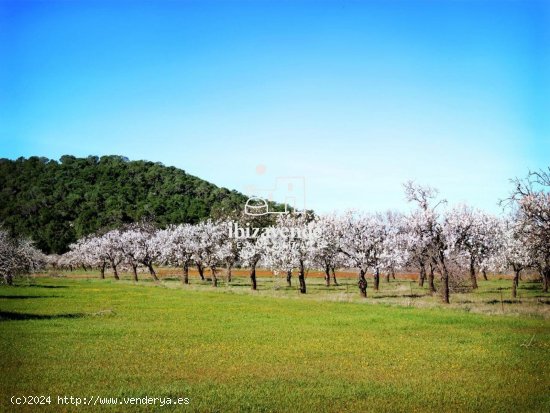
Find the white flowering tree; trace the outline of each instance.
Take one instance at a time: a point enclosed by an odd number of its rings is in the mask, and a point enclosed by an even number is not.
[[[511,269],[514,274],[512,284],[512,297],[516,297],[521,272],[530,266],[533,262],[531,255],[531,251],[524,232],[522,230],[522,223],[515,217],[509,216],[499,222],[498,229],[500,233],[498,238],[500,244],[498,250],[490,257],[489,264],[492,269],[498,271],[505,271]]]
[[[108,244],[102,237],[96,236],[91,236],[83,239],[76,243],[73,251],[75,255],[80,257],[79,260],[82,266],[87,265],[93,268],[98,268],[100,272],[100,278],[105,279],[105,272],[109,259],[109,255],[106,250],[109,248]],[[118,277],[117,272],[115,277]]]
[[[272,245],[271,241],[266,234],[263,234],[258,237],[247,238],[241,242],[242,247],[240,251],[240,257],[244,266],[250,268],[251,289],[256,291],[257,287],[256,269],[261,260],[265,257],[267,252],[271,250]]]
[[[481,211],[471,208],[465,205],[459,205],[449,211],[446,215],[447,232],[455,249],[454,253],[461,256],[466,265],[472,284],[472,288],[477,289],[478,285],[476,276],[477,268],[482,268],[490,256],[495,253],[499,239],[498,224],[498,220],[494,217]]]
[[[382,252],[380,260],[381,267],[386,273],[386,282],[390,282],[390,277],[395,279],[395,272],[399,269],[403,268],[407,263],[409,259],[409,251],[407,247],[407,229],[405,216],[403,214],[391,211],[387,211],[385,215],[385,233]]]
[[[276,273],[280,271],[284,272],[286,275],[286,280],[288,288],[292,286],[292,275],[293,269],[299,265],[299,259],[298,250],[294,247],[292,238],[289,235],[285,236],[271,232],[264,237],[262,248],[264,249],[263,260],[266,266]]]
[[[313,223],[309,222],[312,218],[307,213],[293,214],[280,215],[277,219],[277,226],[271,231],[266,232],[268,247],[268,251],[267,255],[272,255],[271,260],[271,266],[280,266],[279,268],[290,271],[294,268],[298,268],[299,291],[303,294],[307,293],[306,282],[306,273],[313,265],[314,261],[312,245],[316,242]],[[287,277],[287,282],[291,279]]]
[[[196,262],[200,262],[203,267],[210,268],[211,274],[212,286],[217,287],[218,282],[217,275],[217,269],[219,265],[223,260],[224,251],[222,249],[223,241],[226,235],[226,226],[211,220],[207,220],[196,225],[196,249],[194,254]]]
[[[227,282],[232,282],[232,270],[235,264],[239,261],[242,247],[242,242],[236,237],[230,236],[229,231],[231,225],[233,225],[233,221],[225,220],[218,223],[218,224],[222,229],[222,236],[221,245],[219,253],[221,259],[226,268],[226,276]]]
[[[525,179],[517,179],[513,180],[515,188],[510,197],[508,198],[517,214],[517,219],[524,237],[530,248],[532,258],[534,267],[538,269],[542,279],[544,292],[548,292],[550,284],[550,166],[545,169],[529,173]]]
[[[134,273],[134,279],[137,281],[136,262],[146,267],[154,281],[159,280],[154,269],[153,265],[160,256],[162,247],[155,235],[157,231],[151,224],[140,223],[131,226],[120,234],[117,234],[122,245],[119,250],[121,255],[121,260],[123,259],[132,266]]]
[[[332,275],[334,285],[338,285],[336,277],[335,269],[343,265],[344,258],[341,252],[341,239],[339,229],[342,221],[334,214],[317,217],[309,224],[310,232],[316,236],[310,243],[312,257],[315,265],[324,270],[325,274],[325,285],[329,288]]]
[[[98,247],[99,251],[94,254],[97,255],[106,257],[112,270],[113,270],[114,278],[118,280],[120,279],[118,271],[119,265],[123,262],[124,258],[122,247],[121,232],[118,230],[112,230],[99,237]]]
[[[443,302],[448,304],[450,293],[449,284],[451,273],[450,256],[455,247],[453,242],[456,238],[453,226],[448,224],[446,218],[438,214],[437,207],[447,202],[443,200],[436,202],[438,191],[432,187],[419,185],[413,182],[407,182],[404,186],[407,200],[416,204],[418,208],[409,215],[409,224],[408,244],[413,257],[422,260],[425,254],[428,263],[434,266],[441,276],[440,292]],[[430,284],[430,290],[436,290],[431,279]]]
[[[409,260],[408,264],[419,268],[419,275],[418,282],[419,286],[423,286],[426,279],[427,271],[427,267],[429,268],[428,279],[430,292],[435,292],[434,277],[435,262],[430,255],[432,247],[433,235],[432,228],[434,223],[430,220],[438,215],[434,213],[438,206],[447,202],[444,200],[436,201],[438,194],[438,190],[432,187],[419,185],[411,180],[403,184],[406,200],[417,205],[417,211],[413,212],[406,223],[407,231],[410,236],[407,243],[408,247],[408,256]]]
[[[46,262],[46,258],[44,254],[34,247],[33,243],[29,240],[11,237],[8,232],[0,228],[0,278],[8,285],[13,285],[13,280],[16,276],[33,272],[43,268]]]
[[[91,268],[98,268],[100,271],[100,278],[104,279],[107,264],[113,269],[113,274],[115,279],[119,280],[118,267],[122,261],[123,257],[120,249],[122,244],[120,238],[119,230],[114,230],[100,236],[91,236],[85,237],[70,245],[70,251],[64,254],[58,262],[61,265],[72,270],[74,267]]]
[[[349,266],[358,269],[358,287],[362,297],[367,297],[367,286],[366,273],[370,267],[374,272],[374,279],[375,289],[379,289],[379,277],[381,264],[383,256],[385,233],[385,228],[382,215],[377,214],[359,213],[352,211],[348,211],[344,216],[340,227],[341,239],[341,251],[345,256]]]
[[[130,267],[132,271],[133,280],[136,282],[138,281],[138,267],[142,264],[138,258],[139,257],[138,248],[135,246],[133,238],[135,235],[133,231],[122,230],[120,240],[120,249],[123,256],[123,261],[126,265]]]
[[[196,229],[193,225],[187,224],[181,224],[176,226],[171,226],[164,230],[158,231],[155,235],[156,241],[159,251],[159,260],[166,264],[182,268],[182,274],[181,281],[185,284],[189,284],[189,269],[192,262],[196,250],[195,235]]]

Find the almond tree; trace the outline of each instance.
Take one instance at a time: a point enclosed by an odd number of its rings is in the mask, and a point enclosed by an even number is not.
[[[411,238],[408,243],[409,261],[411,265],[418,266],[419,272],[418,284],[422,287],[426,278],[426,266],[430,266],[430,271],[428,275],[430,292],[435,292],[434,279],[434,263],[430,256],[430,243],[432,240],[431,223],[420,218],[420,212],[417,212],[418,216],[407,223],[408,228]],[[443,200],[433,205],[438,194],[437,189],[429,186],[421,186],[412,181],[408,181],[403,185],[405,193],[405,197],[408,202],[414,203],[418,206],[418,210],[426,212],[431,210],[435,210],[439,205],[447,201]],[[416,226],[413,224],[420,224],[425,223],[426,227]],[[425,214],[424,219],[429,215]]]
[[[98,268],[100,271],[100,278],[105,279],[105,270],[107,266],[109,257],[106,251],[106,244],[99,235],[83,238],[82,243],[77,242],[74,250],[79,252],[77,253],[82,255],[81,262],[86,264],[93,268]]]
[[[130,266],[132,270],[133,279],[136,283],[138,280],[138,274],[137,270],[140,265],[138,249],[136,247],[132,238],[135,236],[135,233],[127,230],[121,232],[120,245],[121,252],[123,256],[124,263]]]
[[[106,233],[98,239],[97,247],[99,250],[96,254],[106,257],[113,271],[115,280],[119,280],[118,267],[122,262],[124,258],[122,247],[121,232],[118,230],[113,230]],[[93,248],[95,248],[94,244]]]
[[[386,282],[390,282],[390,277],[395,278],[395,274],[396,270],[405,266],[409,260],[409,251],[407,247],[407,229],[405,215],[391,211],[387,211],[385,217],[385,232],[383,245],[383,249],[381,257],[381,266],[386,272]]]
[[[78,266],[75,252],[71,249],[65,253],[61,255],[58,261],[58,266],[61,268],[71,271],[73,271],[74,268]],[[70,248],[76,244],[72,244],[68,247]],[[104,278],[104,273],[103,276]]]
[[[418,284],[422,287],[428,274],[428,284],[430,293],[436,292],[434,280],[435,262],[430,255],[432,239],[432,230],[433,225],[428,218],[430,215],[426,210],[416,210],[406,216],[404,225],[406,235],[404,242],[406,253],[406,266],[413,266],[419,268],[419,275]],[[430,272],[425,271],[427,266]]]
[[[517,214],[517,219],[520,225],[521,230],[529,246],[534,265],[538,270],[541,276],[543,283],[543,291],[547,292],[550,285],[550,166],[549,168],[529,173],[525,179],[520,179],[516,178],[513,182],[515,187],[513,192],[507,201],[512,205]]]
[[[309,225],[310,229],[316,236],[311,243],[313,262],[325,271],[325,285],[329,288],[332,274],[334,285],[338,285],[336,278],[335,269],[341,266],[344,258],[341,252],[341,240],[338,228],[341,222],[336,215],[333,214],[316,217]]]
[[[212,279],[212,286],[217,287],[217,268],[223,257],[222,243],[226,233],[226,226],[222,225],[211,220],[202,222],[196,225],[196,243],[195,259],[206,267],[211,269]]]
[[[127,262],[137,262],[143,265],[149,270],[150,274],[154,281],[159,280],[154,269],[153,264],[160,256],[161,246],[155,237],[156,231],[155,227],[149,224],[143,223],[139,223],[131,226],[121,234],[118,235],[123,245],[121,249],[121,256],[123,251]],[[136,275],[134,266],[134,277]]]
[[[238,238],[229,236],[228,229],[230,225],[233,225],[233,221],[225,220],[218,223],[219,226],[226,229],[226,230],[222,232],[222,236],[221,245],[219,253],[222,261],[226,265],[226,270],[227,282],[232,282],[232,270],[234,265],[239,261],[241,252],[242,244]]]
[[[472,284],[472,288],[477,289],[478,287],[476,273],[476,267],[481,267],[483,263],[494,251],[496,246],[495,243],[498,239],[498,220],[482,211],[476,210],[465,205],[460,205],[447,213],[446,218],[446,223],[449,227],[447,232],[454,238],[453,242],[456,248],[456,253],[463,255],[466,261]]]
[[[342,238],[341,252],[345,255],[348,265],[358,269],[358,286],[361,296],[367,298],[367,281],[365,275],[370,267],[374,270],[375,289],[378,289],[379,281],[379,274],[381,263],[383,256],[383,246],[385,235],[385,230],[382,217],[378,214],[360,214],[349,210],[344,216],[340,228],[341,240]]]
[[[522,223],[514,217],[510,216],[500,222],[498,227],[500,234],[498,238],[500,243],[499,248],[496,253],[491,256],[490,265],[494,270],[501,271],[511,269],[514,274],[512,285],[512,298],[516,297],[521,272],[533,263],[531,256],[531,251],[524,232],[522,230]]]
[[[291,271],[294,266],[298,268],[299,291],[303,294],[307,292],[305,276],[307,271],[313,264],[313,245],[316,241],[315,228],[313,224],[308,223],[312,218],[305,213],[300,214],[290,214],[282,215],[277,218],[277,225],[265,234],[267,238],[265,241],[268,245],[269,255],[272,255],[272,264],[279,265],[284,263],[287,271]],[[287,283],[291,279],[287,277]]]
[[[40,251],[36,249],[31,241],[25,239],[21,239],[13,237],[6,231],[0,228],[0,276],[7,285],[13,285],[13,281],[14,277],[23,274],[28,274],[44,267],[46,260],[45,256]]]
[[[60,265],[71,270],[76,267],[81,267],[86,270],[87,267],[92,268],[98,268],[100,271],[100,278],[105,279],[105,270],[109,260],[108,259],[107,249],[104,242],[101,237],[92,235],[82,238],[69,246],[70,251],[62,255],[58,261],[59,265]],[[116,278],[119,274],[115,274]]]
[[[159,259],[164,263],[182,268],[182,283],[189,284],[189,268],[192,262],[196,250],[195,239],[196,228],[192,225],[188,224],[181,224],[176,226],[171,226],[164,230],[159,231],[155,234],[156,242],[160,250]]]
[[[294,248],[292,238],[274,235],[271,235],[270,231],[263,239],[263,246],[264,250],[263,259],[265,265],[275,272],[282,271],[286,274],[286,280],[288,288],[292,286],[292,270],[299,265],[298,250]]]
[[[417,247],[412,248],[413,253],[420,251],[425,254],[429,261],[437,270],[441,277],[441,295],[444,303],[449,303],[449,279],[451,275],[449,264],[449,256],[454,247],[451,242],[455,239],[452,225],[448,224],[445,219],[440,216],[437,211],[437,207],[447,201],[441,200],[435,203],[438,191],[432,187],[419,185],[412,182],[404,184],[407,201],[416,203],[418,208],[410,214],[408,218],[409,236],[408,245]]]
[[[240,251],[240,255],[242,262],[242,264],[250,268],[251,290],[257,290],[256,268],[260,261],[265,257],[266,253],[272,245],[266,234],[262,234],[260,237],[247,238],[242,241],[242,247]],[[272,263],[275,261],[269,261]]]

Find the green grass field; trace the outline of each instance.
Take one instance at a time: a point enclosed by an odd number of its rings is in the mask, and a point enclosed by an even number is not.
[[[381,284],[381,291],[361,301],[351,279],[327,291],[320,279],[308,279],[309,293],[303,297],[276,278],[259,279],[260,292],[250,292],[245,278],[236,278],[229,288],[222,284],[217,290],[192,278],[193,285],[182,287],[176,279],[164,279],[159,285],[145,280],[136,285],[127,280],[60,277],[40,277],[19,280],[17,287],[0,287],[1,375],[1,411],[93,411],[306,412],[401,412],[422,411],[445,412],[550,412],[550,323],[547,310],[550,296],[540,293],[540,284],[521,283],[520,302],[508,299],[509,280],[480,281],[480,292],[452,296],[453,304],[446,308],[410,281],[399,280]],[[190,403],[184,406],[58,406],[56,396],[93,397],[189,397]],[[51,395],[53,404],[42,406],[11,406],[10,396]]]

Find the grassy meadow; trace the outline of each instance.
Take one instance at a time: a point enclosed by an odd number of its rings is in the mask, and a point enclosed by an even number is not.
[[[352,277],[340,277],[340,287],[325,287],[320,277],[308,276],[308,294],[304,296],[286,285],[285,279],[261,273],[259,291],[251,292],[245,275],[238,272],[229,286],[222,281],[216,290],[192,274],[190,286],[183,286],[172,271],[163,271],[161,283],[153,283],[145,276],[135,285],[127,274],[119,281],[97,279],[97,273],[68,273],[61,277],[41,276],[19,279],[16,287],[0,287],[0,404],[2,411],[66,411],[313,412],[550,412],[550,296],[540,292],[540,284],[521,281],[518,300],[510,300],[510,279],[480,280],[479,292],[451,295],[452,305],[445,306],[405,276],[387,283],[382,279],[379,292],[373,292],[370,278],[367,300],[361,300]],[[189,405],[156,407],[140,405],[90,406],[57,405],[57,395],[80,397],[189,397]],[[9,403],[13,395],[52,395],[51,406],[14,406]]]

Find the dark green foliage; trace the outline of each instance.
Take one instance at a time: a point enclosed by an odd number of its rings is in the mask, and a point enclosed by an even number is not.
[[[219,187],[186,173],[181,169],[147,161],[131,161],[121,156],[110,156],[79,158],[65,154],[57,161],[41,157],[20,158],[16,160],[0,159],[0,219],[5,228],[16,234],[31,237],[39,248],[48,253],[61,253],[67,250],[69,244],[83,236],[105,228],[111,228],[145,219],[153,222],[162,227],[168,224],[185,222],[194,223],[206,217],[221,217],[242,209],[248,197],[237,192]]]

